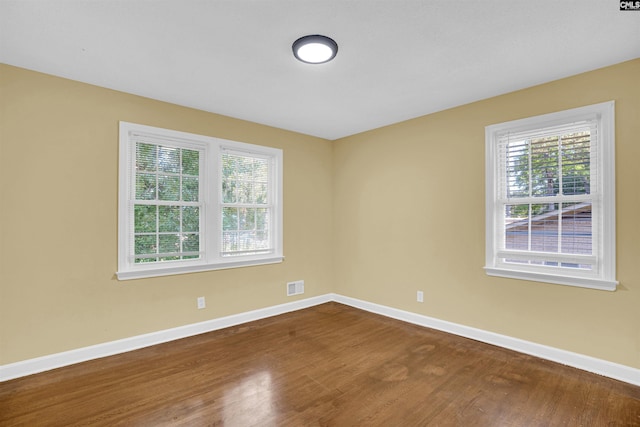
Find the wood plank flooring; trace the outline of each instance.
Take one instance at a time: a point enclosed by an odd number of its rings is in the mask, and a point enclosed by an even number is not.
[[[8,426],[308,426],[640,426],[640,388],[631,385],[500,348],[394,320],[335,303],[327,304],[255,322],[23,378],[0,383],[0,425]]]

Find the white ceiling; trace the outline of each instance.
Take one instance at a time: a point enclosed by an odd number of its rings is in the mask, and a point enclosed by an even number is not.
[[[640,12],[619,11],[619,0],[385,0],[0,0],[0,62],[169,102],[333,140],[356,133],[597,68],[640,57]],[[306,34],[322,34],[333,38],[339,45],[339,53],[333,62],[316,66],[295,61],[291,51],[292,42]]]

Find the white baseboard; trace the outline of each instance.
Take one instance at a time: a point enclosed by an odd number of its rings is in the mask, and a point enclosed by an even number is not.
[[[634,368],[600,359],[503,335],[454,323],[373,303],[357,299],[334,294],[332,300],[343,304],[388,317],[464,337],[505,348],[590,372],[625,382],[640,386],[640,369]]]
[[[246,312],[174,328],[118,340],[31,359],[0,366],[0,382],[50,370],[86,361],[122,353],[179,339],[225,328],[310,307],[332,301],[332,295],[328,294]]]
[[[377,304],[332,293],[323,295],[198,323],[91,346],[0,366],[0,382],[86,361],[100,358],[224,328],[310,307],[332,301],[395,319],[510,349],[636,385],[640,386],[640,370],[611,362],[503,335]]]

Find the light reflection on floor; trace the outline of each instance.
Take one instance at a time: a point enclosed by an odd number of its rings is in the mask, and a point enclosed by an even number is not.
[[[225,393],[224,398],[224,426],[261,426],[265,427],[276,426],[271,375],[269,371],[261,371],[250,376]]]

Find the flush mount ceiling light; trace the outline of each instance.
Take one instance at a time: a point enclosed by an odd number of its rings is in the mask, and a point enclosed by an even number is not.
[[[313,64],[321,64],[331,61],[336,55],[339,47],[335,41],[328,37],[320,35],[308,35],[298,39],[293,43],[292,47],[294,55],[297,59],[303,62]]]

